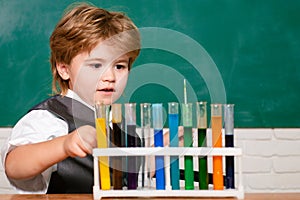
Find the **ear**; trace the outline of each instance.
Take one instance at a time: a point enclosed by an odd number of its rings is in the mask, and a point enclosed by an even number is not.
[[[68,66],[65,64],[61,63],[57,63],[56,66],[56,70],[57,68],[58,73],[62,79],[67,80],[70,78]]]

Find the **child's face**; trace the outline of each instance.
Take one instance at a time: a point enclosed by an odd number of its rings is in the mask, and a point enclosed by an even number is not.
[[[101,43],[93,49],[90,54],[86,53],[82,53],[73,58],[71,64],[67,68],[69,75],[69,87],[74,91],[88,104],[93,105],[97,102],[101,102],[105,104],[111,104],[119,98],[123,92],[127,83],[128,76],[129,72],[129,56],[123,52],[118,51],[112,46],[108,44],[101,44]]]

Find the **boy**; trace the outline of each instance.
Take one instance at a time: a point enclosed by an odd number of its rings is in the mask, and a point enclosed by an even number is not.
[[[94,127],[94,102],[100,101],[106,104],[111,104],[119,98],[125,88],[130,68],[140,51],[140,38],[138,30],[131,20],[122,13],[112,12],[87,4],[79,4],[72,8],[64,15],[55,28],[50,38],[51,58],[51,67],[53,78],[52,88],[56,94],[33,108],[17,123],[2,150],[2,159],[7,177],[13,186],[23,193],[91,193],[93,184],[93,172],[92,149],[96,147],[96,131]]]

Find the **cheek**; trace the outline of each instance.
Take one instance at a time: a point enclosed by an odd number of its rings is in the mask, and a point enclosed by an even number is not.
[[[120,77],[118,80],[116,85],[118,90],[119,90],[120,93],[124,93],[123,92],[127,84],[128,76],[128,74],[121,76]]]
[[[97,85],[98,79],[97,73],[90,72],[89,70],[81,70],[81,71],[78,75],[76,80],[74,90],[79,96],[82,99],[87,103],[91,105],[95,104],[94,103],[94,92]]]
[[[128,77],[128,73],[127,75],[125,75],[121,77],[120,78],[116,83],[116,91],[113,97],[113,102],[114,102],[122,95],[127,84]]]

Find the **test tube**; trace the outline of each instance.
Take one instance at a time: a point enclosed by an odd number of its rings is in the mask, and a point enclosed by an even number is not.
[[[151,135],[150,137],[151,119],[151,104],[149,103],[142,103],[140,104],[141,122],[141,128],[142,142],[142,146],[148,147],[152,146],[150,144],[151,140],[150,142]],[[149,155],[145,160],[145,157],[142,158],[142,187],[145,187],[146,184],[150,189],[151,185],[151,178],[150,180],[151,174],[151,163],[150,161],[151,159]],[[148,180],[145,185],[145,179]],[[145,167],[146,165],[146,169],[145,171]]]
[[[155,147],[162,147],[164,146],[163,137],[163,119],[162,104],[153,104],[152,107],[152,117],[153,121],[154,137],[154,143]],[[164,156],[155,156],[155,166],[156,172],[155,170],[156,180],[156,189],[159,190],[164,190],[165,188],[165,181],[164,162]]]
[[[125,119],[126,123],[127,139],[127,147],[137,147],[137,144],[138,136],[136,132],[136,103],[125,103]],[[128,189],[137,189],[138,172],[137,159],[135,156],[128,156],[127,161],[127,168],[128,172],[127,177],[128,185]]]
[[[197,123],[198,135],[198,147],[207,147],[206,132],[207,134],[207,102],[202,101],[200,102],[196,102]],[[208,189],[208,177],[207,160],[207,156],[202,156],[204,157],[199,157],[198,161],[199,173],[198,175],[199,179],[199,189],[203,189],[206,190]]]
[[[234,104],[225,104],[224,107],[224,121],[225,139],[225,147],[234,147]],[[234,177],[234,156],[226,156],[225,158],[225,162],[226,178],[225,176],[226,181],[225,181],[227,190],[228,189],[233,189],[235,188]]]
[[[178,134],[179,118],[178,109],[178,103],[176,102],[170,102],[169,104],[168,102],[168,106],[169,126],[169,138],[170,144],[169,142],[170,147],[178,147],[179,143]],[[174,190],[178,190],[180,189],[179,180],[180,182],[179,163],[178,156],[171,156],[170,159],[170,169],[171,181],[172,189]]]
[[[192,103],[186,103],[182,104],[182,115],[184,131],[184,147],[193,147],[192,125],[193,118],[192,117]],[[184,156],[184,165],[185,171],[184,169],[185,185],[185,189],[188,190],[193,190],[194,188],[194,180],[193,161],[193,156]]]
[[[117,147],[122,147],[122,138],[124,134],[124,132],[122,130],[122,104],[112,104],[111,110],[112,112],[112,127],[113,125],[112,133],[112,140],[113,144]],[[122,169],[122,157],[114,157],[112,161],[113,173],[113,188],[116,189],[122,189],[123,185],[122,176],[123,176]]]
[[[96,117],[96,126],[97,144],[98,148],[107,148],[108,146],[108,140],[106,126],[106,122],[107,106],[99,102],[98,101],[95,105]],[[105,156],[101,156],[100,158],[99,156],[99,167],[100,177],[101,189],[104,190],[109,190],[110,188],[110,181],[109,162],[109,158]]]
[[[211,120],[212,126],[211,124],[212,130],[212,143],[214,148],[218,148],[222,147],[222,105],[220,104],[211,104]],[[223,181],[224,181],[223,176],[222,157],[223,156],[213,156],[213,182],[214,190],[223,190],[224,186]]]

